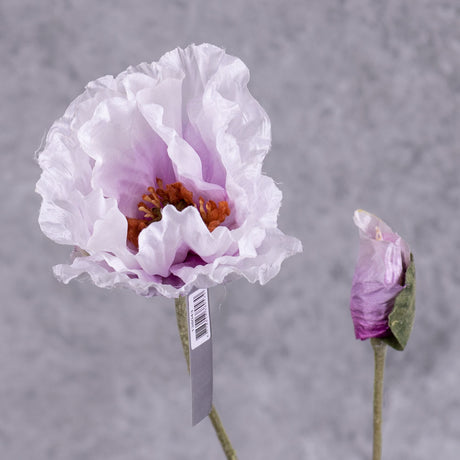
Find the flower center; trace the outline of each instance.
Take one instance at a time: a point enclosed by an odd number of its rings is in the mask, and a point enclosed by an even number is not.
[[[150,187],[146,190],[150,193],[142,195],[142,201],[138,203],[138,210],[144,213],[144,218],[140,219],[127,217],[128,225],[127,240],[132,243],[138,249],[138,238],[141,231],[153,222],[159,222],[162,218],[162,209],[167,205],[173,205],[179,212],[190,206],[197,208],[202,219],[210,232],[211,232],[224,221],[226,217],[230,215],[230,210],[227,201],[221,201],[217,204],[212,200],[206,201],[201,197],[199,197],[199,207],[193,202],[193,193],[186,188],[181,182],[177,182],[164,186],[162,179],[156,178],[157,188]]]

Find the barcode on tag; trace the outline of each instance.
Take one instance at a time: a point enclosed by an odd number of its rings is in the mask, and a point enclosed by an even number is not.
[[[209,311],[208,294],[207,289],[198,289],[188,296],[189,305],[190,337],[190,344],[192,351],[211,338],[211,333],[209,315]]]

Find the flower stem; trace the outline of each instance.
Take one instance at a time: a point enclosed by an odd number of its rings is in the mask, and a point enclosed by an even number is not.
[[[188,371],[190,372],[189,342],[188,329],[187,306],[185,297],[180,297],[175,300],[176,319],[184,354],[187,364]],[[226,456],[227,460],[237,460],[236,452],[234,450],[226,432],[223,426],[217,411],[213,404],[209,417],[224,452]]]
[[[370,341],[374,351],[374,359],[375,363],[374,370],[374,386],[373,409],[373,453],[372,460],[381,460],[382,456],[382,432],[381,434],[382,416],[383,388],[384,372],[385,361],[387,345],[384,341],[378,338],[371,338]]]
[[[237,460],[236,453],[232,446],[227,434],[223,426],[220,418],[217,411],[213,405],[209,416],[215,431],[226,456],[227,460]]]

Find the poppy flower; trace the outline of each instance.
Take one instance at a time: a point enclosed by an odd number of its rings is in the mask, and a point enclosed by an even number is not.
[[[38,222],[42,231],[56,243],[74,246],[71,262],[53,267],[56,277],[65,283],[85,273],[100,287],[124,286],[144,296],[161,295],[172,298],[187,294],[194,288],[205,288],[241,277],[264,284],[277,274],[284,259],[301,251],[301,243],[278,230],[277,221],[282,195],[272,179],[262,173],[262,162],[272,143],[269,117],[248,90],[249,72],[241,60],[210,44],[173,49],[157,62],[130,67],[116,77],[106,76],[89,83],[84,92],[73,101],[62,116],[51,126],[37,159],[43,171],[35,189],[43,198]]]

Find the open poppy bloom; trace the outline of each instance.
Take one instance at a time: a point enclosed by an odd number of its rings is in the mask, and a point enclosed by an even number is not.
[[[43,199],[39,219],[43,232],[54,241],[74,247],[72,263],[54,266],[56,277],[65,283],[86,272],[99,287],[125,286],[142,295],[176,297],[190,292],[194,287],[205,288],[243,276],[251,282],[265,283],[277,274],[284,259],[302,250],[298,239],[284,235],[276,226],[282,196],[272,179],[262,174],[262,162],[270,147],[270,123],[267,115],[248,90],[249,71],[242,61],[209,44],[172,50],[157,62],[130,67],[116,77],[106,76],[88,84],[84,92],[71,103],[64,115],[50,127],[38,160],[43,171],[36,189]]]

